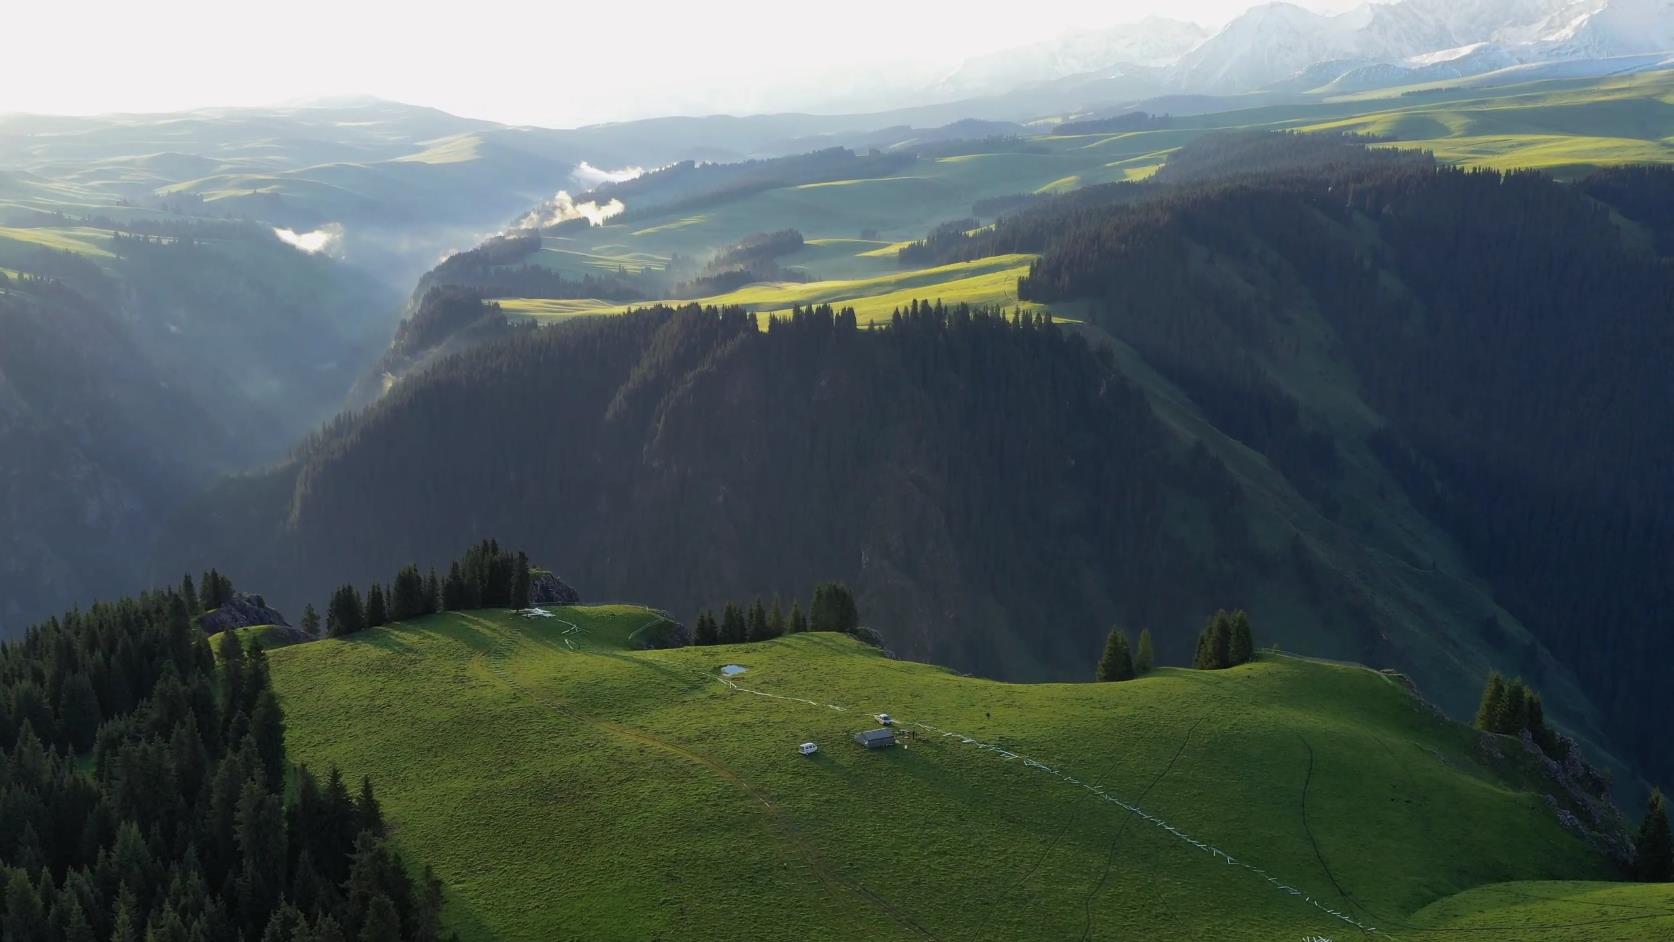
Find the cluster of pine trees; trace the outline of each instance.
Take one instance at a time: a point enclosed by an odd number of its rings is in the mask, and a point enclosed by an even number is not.
[[[222,634],[218,659],[192,622],[191,609],[203,603],[171,588],[69,614],[30,629],[23,639],[0,648],[0,938],[31,942],[184,942],[240,938],[263,942],[432,942],[440,937],[441,885],[429,871],[416,883],[391,847],[370,779],[352,796],[334,767],[323,784],[286,758],[283,714],[270,684],[266,658],[258,646],[246,650],[234,631]]]
[[[192,615],[214,611],[232,599],[234,592],[233,584],[230,578],[213,568],[204,572],[196,588],[189,573],[183,576],[180,593],[187,602]]]
[[[499,608],[523,609],[529,606],[532,578],[530,563],[526,553],[503,550],[495,540],[486,538],[450,564],[444,580],[433,567],[426,576],[413,563],[402,568],[390,585],[373,583],[364,595],[352,583],[339,586],[332,594],[327,607],[326,634],[337,637],[439,612]],[[319,634],[319,617],[310,604],[302,617],[302,629],[309,634]]]
[[[1230,612],[1219,610],[1210,617],[1199,635],[1194,660],[1194,668],[1201,670],[1225,669],[1247,663],[1254,657],[1254,644],[1249,616],[1243,609]]]
[[[1562,761],[1567,755],[1571,743],[1546,726],[1541,695],[1519,677],[1508,680],[1498,671],[1493,671],[1487,681],[1475,721],[1476,728],[1491,733],[1520,737],[1525,730],[1543,752],[1555,760]]]
[[[1096,679],[1101,682],[1130,680],[1151,670],[1155,663],[1154,643],[1149,628],[1142,629],[1139,637],[1137,652],[1131,647],[1126,630],[1118,627],[1112,627],[1107,637],[1104,650],[1097,667]]]
[[[748,608],[734,603],[726,604],[719,620],[709,608],[699,613],[694,626],[693,643],[697,645],[734,644],[767,640],[789,633],[812,631],[832,631],[852,633],[859,628],[859,611],[852,592],[841,582],[825,582],[815,586],[807,615],[803,611],[800,601],[794,601],[788,617],[778,596],[768,608],[759,597]]]

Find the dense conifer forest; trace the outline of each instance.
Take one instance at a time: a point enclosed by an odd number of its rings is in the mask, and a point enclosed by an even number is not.
[[[1674,602],[1666,564],[1674,547],[1674,443],[1660,431],[1674,426],[1674,389],[1666,380],[1674,339],[1674,266],[1642,233],[1668,230],[1674,169],[1614,170],[1571,187],[1539,174],[1472,172],[1397,161],[1377,168],[1323,173],[1311,171],[1178,192],[1122,212],[1068,213],[1047,252],[1019,287],[1026,298],[1094,298],[1093,319],[1179,383],[1220,426],[1264,454],[1302,489],[1328,500],[1336,465],[1335,432],[1286,390],[1316,316],[1330,333],[1325,354],[1351,367],[1359,394],[1387,420],[1368,442],[1421,508],[1449,529],[1492,583],[1498,599],[1579,675],[1610,718],[1614,733],[1662,776],[1674,775],[1661,716],[1674,706],[1674,691],[1660,681],[1674,657],[1666,613]]]
[[[185,942],[239,938],[277,942],[337,942],[348,939],[427,942],[440,939],[441,883],[426,869],[416,882],[390,846],[373,783],[364,777],[354,790],[335,767],[320,775],[287,761],[284,720],[260,646],[245,647],[235,631],[221,634],[216,651],[193,623],[192,611],[231,588],[216,574],[196,599],[170,588],[49,620],[0,650],[0,831],[0,936],[20,942]]]

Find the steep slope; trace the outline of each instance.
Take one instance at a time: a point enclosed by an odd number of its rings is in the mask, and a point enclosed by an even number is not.
[[[1674,277],[1656,242],[1584,193],[1612,200],[1658,232],[1674,178],[1666,168],[1567,187],[1541,177],[1411,169],[1396,164],[1376,174],[1313,174],[1269,187],[1241,185],[1144,205],[1133,212],[1058,218],[1049,249],[1019,289],[1025,299],[1092,298],[1091,320],[1131,347],[1189,394],[1218,426],[1261,453],[1330,516],[1372,534],[1418,512],[1445,529],[1463,553],[1458,563],[1420,557],[1410,562],[1431,571],[1462,565],[1490,582],[1496,602],[1531,628],[1604,710],[1611,736],[1658,778],[1674,774],[1655,719],[1667,691],[1657,679],[1674,655],[1658,625],[1671,591],[1664,564],[1674,533],[1668,437],[1642,433],[1674,424],[1674,397],[1666,381],[1666,357],[1674,345]],[[1554,665],[1492,624],[1483,637],[1522,670],[1546,672]]]
[[[184,467],[209,461],[218,438],[202,434],[215,425],[198,404],[175,388],[144,358],[122,324],[90,301],[55,283],[25,283],[6,278],[0,282],[0,455],[5,456],[0,492],[0,632],[97,593],[114,593],[133,582],[135,548],[146,545],[195,476]]]
[[[1660,611],[1653,568],[1667,525],[1654,513],[1640,536],[1565,502],[1552,519],[1587,546],[1624,548],[1583,581],[1557,574],[1562,545],[1524,528],[1539,487],[1481,517],[1469,510],[1483,473],[1510,459],[1571,489],[1626,489],[1658,507],[1657,458],[1626,446],[1621,423],[1583,408],[1590,435],[1571,428],[1573,467],[1545,468],[1529,418],[1480,414],[1464,425],[1434,418],[1451,397],[1474,401],[1488,327],[1480,297],[1512,272],[1481,257],[1519,258],[1517,296],[1549,298],[1518,359],[1537,373],[1498,369],[1494,402],[1539,404],[1537,415],[1557,415],[1571,393],[1582,403],[1616,401],[1653,426],[1669,414],[1652,374],[1662,326],[1634,314],[1666,303],[1667,267],[1644,253],[1656,221],[1617,225],[1586,196],[1540,178],[1437,173],[1428,161],[1325,138],[1292,178],[1302,140],[1279,137],[1243,149],[1207,144],[1182,151],[1143,200],[1132,186],[1072,193],[975,233],[966,257],[1044,251],[1021,288],[1030,302],[1078,312],[1100,354],[1085,353],[1065,328],[1002,330],[923,309],[886,332],[858,331],[830,314],[760,333],[743,318],[657,310],[621,319],[510,333],[469,293],[457,308],[458,322],[506,337],[410,377],[364,414],[343,417],[287,467],[226,485],[182,523],[168,570],[217,558],[278,575],[273,590],[290,604],[320,599],[336,578],[371,579],[365,560],[406,556],[425,563],[486,532],[516,541],[617,598],[656,590],[682,613],[739,594],[840,576],[858,587],[870,619],[900,650],[968,670],[1015,678],[1080,676],[1109,621],[1155,627],[1165,649],[1183,656],[1204,613],[1234,601],[1283,626],[1274,640],[1327,655],[1397,665],[1454,715],[1466,715],[1491,667],[1535,676],[1562,725],[1662,776],[1646,726],[1606,678],[1651,670],[1667,656],[1639,614]],[[1621,361],[1608,372],[1546,349],[1585,323],[1614,325],[1590,343]],[[1594,622],[1609,591],[1638,600],[1612,616],[1612,647],[1594,650],[1569,625]],[[1381,324],[1428,312],[1425,330],[1384,337],[1347,312],[1381,309],[1406,302]],[[1449,199],[1482,204],[1474,223],[1443,209]],[[1654,205],[1626,173],[1621,205]],[[1586,271],[1614,272],[1608,288],[1582,290]],[[1035,607],[1044,585],[1060,603],[1049,621]],[[1525,241],[1510,255],[1499,245],[1513,222]],[[1368,208],[1395,196],[1414,218]],[[1407,383],[1438,392],[1435,402],[1399,391]],[[1239,171],[1248,178],[1235,186],[1200,182]],[[1620,382],[1608,392],[1587,388],[1601,374]],[[1453,252],[1442,278],[1433,246]],[[1561,247],[1586,231],[1586,254]]]
[[[634,636],[664,617],[641,607],[550,608],[547,619],[493,611],[444,614],[347,638],[289,647],[269,655],[294,758],[374,777],[403,853],[434,865],[448,887],[447,922],[466,939],[697,939],[1150,938],[1444,938],[1465,925],[1476,939],[1533,942],[1577,938],[1569,924],[1583,922],[1621,941],[1658,938],[1672,927],[1666,888],[1586,885],[1631,908],[1596,919],[1585,901],[1550,900],[1543,927],[1503,911],[1509,894],[1552,895],[1545,883],[1496,886],[1505,880],[1608,879],[1609,868],[1561,825],[1540,795],[1548,788],[1511,740],[1484,737],[1442,719],[1386,674],[1277,656],[1223,672],[1164,669],[1131,683],[1018,686],[970,678],[925,665],[891,660],[843,635],[809,633],[751,645],[635,651]],[[874,753],[849,740],[888,710],[904,745]],[[728,662],[746,669],[726,680],[717,673]]]
[[[0,267],[22,274],[0,287],[0,396],[9,444],[0,463],[8,499],[0,504],[0,532],[8,550],[0,580],[0,635],[93,598],[139,588],[157,532],[185,496],[220,474],[276,460],[303,434],[332,412],[386,339],[396,303],[368,277],[323,256],[306,255],[280,242],[267,228],[248,224],[181,222],[127,230],[94,227],[0,228]]]

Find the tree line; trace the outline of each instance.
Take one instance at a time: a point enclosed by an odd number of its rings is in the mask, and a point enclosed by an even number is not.
[[[768,640],[787,634],[811,631],[831,631],[853,633],[860,627],[858,606],[852,592],[841,582],[824,582],[814,588],[807,615],[803,610],[800,601],[794,601],[788,616],[778,596],[774,597],[769,608],[759,597],[747,607],[736,603],[727,603],[718,619],[710,608],[701,611],[694,622],[693,643],[697,645],[735,644]]]
[[[192,623],[191,610],[204,604],[172,587],[74,612],[31,628],[20,641],[0,645],[0,901],[0,937],[33,942],[176,942],[241,938],[266,942],[431,942],[440,938],[441,884],[427,867],[416,881],[387,841],[387,827],[370,778],[353,795],[335,766],[321,779],[286,757],[283,716],[260,645],[245,647],[236,631],[221,634],[217,654]]]
[[[374,582],[363,595],[354,584],[344,584],[334,590],[327,605],[324,630],[329,637],[340,637],[393,623],[442,612],[498,608],[528,609],[533,575],[527,554],[502,549],[495,539],[484,539],[449,564],[445,578],[433,567],[423,575],[416,564],[404,565],[389,584]],[[304,632],[318,635],[320,619],[310,603],[301,619]]]
[[[221,513],[188,520],[181,537],[266,578],[273,599],[322,598],[348,574],[361,587],[381,578],[366,559],[439,557],[471,535],[487,531],[565,569],[601,596],[662,598],[673,610],[725,612],[715,601],[792,596],[820,579],[841,580],[898,653],[1001,676],[1014,665],[1005,652],[1021,641],[1062,674],[1079,669],[1109,614],[1154,628],[1159,655],[1190,658],[1190,634],[1206,600],[1250,591],[1236,562],[1255,551],[1238,513],[1240,495],[1224,465],[1205,449],[1177,449],[1140,391],[1115,371],[1112,352],[1048,318],[915,300],[890,317],[885,329],[861,329],[852,310],[818,306],[763,320],[742,310],[652,307],[619,317],[582,319],[464,351],[402,381],[370,407],[331,424],[286,467],[231,483],[214,497],[262,523],[263,541],[229,531]],[[1175,531],[1167,507],[1194,506],[1215,548]],[[1041,596],[1057,599],[1069,627],[1046,628],[1032,615]],[[766,539],[792,519],[819,539]],[[1068,552],[1101,577],[1058,564]]]

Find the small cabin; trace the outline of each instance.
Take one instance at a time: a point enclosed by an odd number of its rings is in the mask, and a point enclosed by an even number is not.
[[[895,745],[895,737],[892,729],[883,729],[867,730],[855,734],[855,741],[869,749],[877,749],[890,747]]]
[[[813,742],[804,742],[799,747],[799,752],[803,755],[811,755],[817,752],[818,748],[817,744]]]

